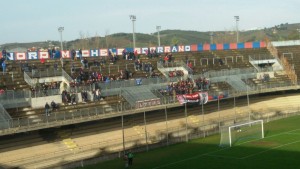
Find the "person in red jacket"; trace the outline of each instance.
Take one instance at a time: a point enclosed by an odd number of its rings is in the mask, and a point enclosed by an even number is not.
[[[45,59],[43,58],[41,58],[40,61],[43,65],[45,63]]]

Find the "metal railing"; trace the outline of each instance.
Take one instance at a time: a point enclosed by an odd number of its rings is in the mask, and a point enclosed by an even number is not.
[[[188,66],[187,66],[186,62],[185,64],[182,60],[178,63],[187,70],[189,74],[193,74],[193,70]]]
[[[27,74],[33,78],[40,78],[49,77],[62,76],[62,70],[58,69],[32,69],[31,73]]]
[[[31,86],[35,86],[37,82],[37,81],[32,79],[27,73],[27,72],[24,71],[24,79],[27,84]]]
[[[5,92],[0,94],[0,102],[8,101],[13,102],[14,100],[28,98],[31,96],[30,93],[30,91],[28,90],[6,90]]]
[[[0,129],[5,129],[10,127],[10,126],[9,122],[13,119],[11,117],[5,109],[1,103],[0,104]]]
[[[95,84],[93,83],[91,84],[84,84],[72,87],[69,88],[69,92],[73,92],[72,93],[74,92],[77,93],[85,91],[93,91],[95,88]]]
[[[32,98],[43,97],[58,95],[60,95],[60,89],[40,89],[32,91],[31,92],[31,96]]]
[[[83,117],[95,116],[95,118],[105,118],[117,116],[120,116],[120,110],[125,110],[138,111],[135,106],[125,102],[121,105],[117,104],[111,104],[109,112],[105,107],[80,109],[78,106],[76,110],[64,111],[58,113],[54,113],[54,115],[49,117],[42,115],[37,115],[40,120],[39,123],[31,121],[32,120],[27,117],[15,119],[12,119],[11,126],[9,127],[13,128],[28,127],[38,125],[42,125],[46,123],[59,122],[64,122],[68,119],[70,124],[75,123],[78,121],[84,121]],[[229,98],[245,95],[249,94],[249,95],[261,93],[289,90],[295,89],[299,89],[299,86],[294,84],[290,82],[282,82],[280,83],[262,83],[261,85],[257,85],[249,84],[252,90],[246,91],[238,91],[232,90],[224,91]],[[31,98],[30,92],[26,91],[6,91],[5,93],[0,95],[1,103],[14,103],[14,102],[18,103],[19,99],[25,101]],[[162,96],[160,99],[162,105],[166,104],[170,104],[177,103],[177,100],[172,96]],[[209,95],[219,95],[220,91],[215,93],[209,91]],[[150,108],[155,110],[155,106]]]
[[[187,141],[193,139],[202,138],[220,133],[219,127],[223,125],[232,125],[238,122],[245,122],[249,120],[249,117],[253,120],[261,119],[267,122],[289,117],[300,115],[299,110],[291,109],[281,113],[271,113],[256,112],[258,113],[252,112],[249,116],[249,112],[245,112],[238,114],[220,117],[211,118],[200,122],[195,122],[189,123],[186,120],[186,125],[177,126],[172,128],[166,126],[166,129],[151,131],[145,131],[145,133],[137,135],[125,136],[123,140],[121,136],[115,139],[109,139],[89,144],[85,144],[78,147],[77,153],[71,153],[68,149],[64,150],[54,151],[42,154],[33,154],[32,156],[6,162],[12,164],[24,161],[30,161],[36,163],[47,158],[62,158],[66,156],[72,156],[74,160],[70,161],[66,164],[53,164],[43,167],[48,167],[55,168],[55,166],[60,166],[57,168],[64,169],[86,166],[110,159],[117,158],[122,158],[124,149],[123,145],[125,145],[125,151],[130,150],[134,152],[145,152],[149,150],[174,144]],[[90,153],[88,152],[100,150],[104,148],[107,152],[99,157],[86,159],[81,158]]]
[[[225,69],[218,71],[210,71],[203,73],[204,77],[211,78],[215,77],[228,76],[233,75],[250,74],[257,73],[257,70],[254,68],[246,68],[244,69],[237,68],[233,69]]]
[[[0,94],[0,103],[6,108],[10,108],[25,107],[30,105],[31,97],[31,92],[28,90],[23,91],[23,90],[16,91],[14,90],[8,90],[3,93]]]
[[[127,80],[121,80],[115,81],[103,82],[99,82],[95,84],[100,87],[100,88],[104,90],[105,89],[111,89],[120,88],[136,86],[137,85],[136,80],[137,79],[131,79]],[[140,78],[142,81],[141,85],[146,85],[157,84],[169,82],[168,81],[166,78],[156,77],[152,77],[154,78]]]
[[[273,67],[272,66],[260,67],[258,66],[259,62],[257,64],[251,63],[257,61],[256,59],[253,59],[249,54],[249,62],[256,68],[258,72],[269,72],[273,71]],[[257,60],[259,61],[261,61],[261,60]]]
[[[63,68],[61,71],[61,75],[67,80],[65,81],[71,82],[73,80],[68,73],[67,74]]]

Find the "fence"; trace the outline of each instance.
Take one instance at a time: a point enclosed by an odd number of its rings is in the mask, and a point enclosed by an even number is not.
[[[71,82],[73,79],[67,74],[69,73],[66,73],[62,68],[62,72],[61,70],[62,74],[62,76],[69,82]]]
[[[113,117],[130,114],[133,114],[142,110],[143,109],[136,109],[136,106],[127,102],[121,102],[119,103],[115,103],[108,106],[106,105],[97,107],[87,108],[80,109],[80,108],[69,110],[58,112],[60,113],[53,112],[50,117],[46,116],[43,114],[37,115],[38,122],[32,120],[27,117],[22,117],[15,119],[10,120],[10,128],[17,128],[27,130],[27,128],[31,128],[43,126],[44,124],[48,124],[52,123],[54,124],[62,122],[65,124],[71,124],[86,121]],[[256,86],[252,87],[250,91],[234,91],[236,90],[221,91],[223,92],[217,91],[209,93],[209,95],[217,96],[221,93],[226,94],[227,98],[233,98],[233,97],[250,95],[254,94],[284,90],[298,89],[300,87],[295,86],[290,83],[284,83],[280,84],[267,84],[264,86]],[[166,105],[171,105],[179,102],[172,96],[162,96],[157,95],[160,100],[161,105],[150,107],[153,110],[157,109]],[[0,131],[0,135],[3,131]],[[10,132],[9,131],[4,132]]]
[[[38,78],[49,77],[62,76],[62,70],[60,69],[32,69],[31,73],[29,73],[27,74],[33,78]]]
[[[9,123],[12,119],[11,117],[7,112],[1,103],[0,104],[0,129],[2,129],[9,128],[10,124]]]
[[[60,89],[40,89],[32,91],[31,92],[31,96],[32,98],[43,97],[49,96],[60,95]]]
[[[136,79],[132,79],[128,80],[113,81],[105,82],[99,82],[95,84],[103,90],[119,88],[129,87],[136,86],[137,84]],[[144,85],[148,85],[164,83],[168,82],[169,81],[165,78],[157,77],[153,77],[155,78],[141,78],[141,84]]]
[[[0,94],[0,101],[1,103],[6,101],[13,102],[16,100],[21,99],[30,98],[30,96],[31,96],[29,91],[27,89],[26,91],[20,90],[6,90],[5,92]]]
[[[0,94],[0,102],[3,106],[3,107],[7,109],[10,108],[26,107],[30,105],[31,96],[31,92],[27,90],[26,91],[18,90],[20,91],[10,90],[6,90],[5,92]]]
[[[25,82],[31,86],[36,86],[34,85],[38,82],[32,79],[31,78],[27,73],[27,72],[24,71],[24,78]]]
[[[225,69],[218,71],[209,71],[204,73],[203,76],[209,78],[225,76],[236,75],[246,74],[250,74],[257,73],[257,70],[254,68],[247,68],[243,69],[236,68],[232,69]],[[195,75],[198,76],[200,75]]]

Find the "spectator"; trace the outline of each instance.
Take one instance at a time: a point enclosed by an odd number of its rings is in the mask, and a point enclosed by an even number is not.
[[[81,61],[83,68],[88,68],[88,60],[85,58],[82,60]]]
[[[167,53],[164,58],[165,67],[166,66],[168,66],[168,62],[169,58]]]
[[[44,57],[43,59],[42,57],[40,60],[40,63],[44,65],[45,61]]]
[[[134,52],[135,59],[136,58],[138,58],[138,53],[136,49]]]
[[[73,61],[76,60],[76,52],[73,48],[71,51],[71,58]]]
[[[52,55],[49,57],[53,59],[55,58],[55,55],[56,51],[54,47],[51,52]]]
[[[82,93],[81,91],[82,99],[82,100],[84,103],[88,101],[88,95],[87,91],[83,91]]]
[[[49,47],[48,49],[48,52],[49,58],[52,58],[52,51]]]
[[[136,70],[141,70],[141,68],[142,64],[140,60],[139,59],[135,62]]]
[[[222,59],[220,59],[222,58],[218,59],[219,63],[219,65],[222,65],[220,66],[224,65],[224,63]]]
[[[83,50],[79,49],[78,54],[81,61],[82,59],[82,51]]]
[[[3,76],[5,74],[6,70],[6,64],[5,59],[2,63]]]
[[[53,66],[54,68],[54,70],[58,70],[58,65],[56,61]]]
[[[99,60],[98,62],[95,58],[93,61],[93,65],[96,66],[100,66]]]
[[[191,61],[188,63],[188,67],[191,69],[193,69],[193,65]]]
[[[50,107],[48,103],[49,102],[46,102],[45,107],[45,114],[46,116],[50,116]]]
[[[126,59],[127,61],[127,57],[126,54],[127,56],[126,52],[125,48],[122,52],[123,59]]]
[[[6,59],[7,53],[5,49],[3,49],[2,52],[2,56],[5,60]]]
[[[98,88],[95,92],[94,97],[94,101],[99,101],[101,98],[101,92]]]
[[[56,109],[57,111],[58,107],[58,103],[57,105],[53,100],[51,103],[52,110]]]
[[[73,62],[72,64],[71,69],[71,74],[74,74],[76,69],[75,70],[75,66]]]
[[[0,95],[5,93],[5,90],[4,89],[0,89]]]
[[[36,77],[36,74],[38,71],[37,67],[36,67],[34,63],[32,66],[32,76],[35,77]]]
[[[129,152],[128,155],[128,160],[129,166],[132,166],[133,162],[133,157],[134,157],[132,152]]]
[[[68,101],[67,92],[68,91],[64,90],[62,92],[62,102],[66,104],[67,102],[68,104],[69,99]]]
[[[161,55],[160,54],[159,59],[160,64],[164,63],[163,62],[163,59]]]
[[[58,49],[57,51],[56,49],[54,58],[60,59],[61,57],[61,53]]]
[[[76,97],[75,93],[72,93],[71,98],[71,102],[72,106],[74,104],[76,104]]]

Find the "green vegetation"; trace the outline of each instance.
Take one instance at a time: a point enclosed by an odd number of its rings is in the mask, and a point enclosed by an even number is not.
[[[261,140],[257,140],[240,144],[230,148],[222,148],[218,146],[220,137],[216,135],[206,138],[193,140],[187,143],[183,143],[149,151],[149,152],[135,154],[132,169],[197,169],[201,168],[218,169],[255,169],[269,168],[276,169],[292,169],[299,168],[300,146],[300,125],[299,127],[300,116],[296,116],[267,123],[265,123],[265,138]],[[124,161],[121,159],[116,159],[111,161],[107,161],[94,166],[84,167],[84,169],[97,169],[101,168],[106,169],[116,169],[125,168]]]
[[[65,49],[69,49],[74,48],[74,49],[99,48],[115,48],[132,47],[132,33],[121,33],[109,34],[109,30],[107,30],[106,35],[101,38],[98,34],[92,35],[82,33],[84,32],[79,32],[79,38],[75,40],[71,41],[65,42],[64,47]],[[299,33],[296,28],[299,28],[300,24],[289,24],[285,23],[283,24],[275,25],[274,27],[261,29],[244,31],[242,29],[240,32],[240,42],[244,42],[259,41],[264,40],[266,37],[272,41],[285,40],[294,40],[299,39]],[[162,46],[178,44],[177,45],[187,44],[210,43],[210,32],[189,31],[181,30],[163,30],[160,32],[161,42]],[[60,41],[45,41],[43,42],[20,43],[2,44],[2,47],[9,49],[24,48],[26,49],[34,47],[38,49],[39,48],[47,48],[55,46],[60,46]],[[150,34],[136,33],[136,47],[145,47],[156,46],[158,45],[157,38],[157,32],[155,32]],[[236,42],[236,34],[235,30],[227,30],[223,31],[217,31],[213,32],[213,43],[231,43]]]

